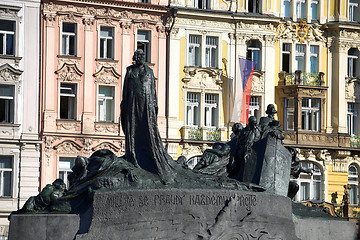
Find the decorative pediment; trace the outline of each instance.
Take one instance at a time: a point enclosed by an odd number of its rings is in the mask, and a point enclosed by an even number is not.
[[[82,148],[82,146],[81,146],[75,142],[70,140],[66,140],[58,144],[53,148],[58,151],[56,152],[59,153],[76,154],[80,153],[79,152]]]
[[[95,76],[95,81],[96,83],[113,84],[117,84],[119,79],[121,76],[115,69],[114,67],[102,66],[99,71],[93,74],[94,78]]]
[[[283,24],[279,24],[276,29],[277,37],[277,39],[298,39],[299,42],[302,43],[306,40],[311,41],[319,41],[325,43],[326,39],[323,34],[324,31],[320,30],[320,26],[317,24],[308,25],[305,20],[300,19],[300,23],[293,23],[289,21]]]
[[[184,69],[185,77],[183,78],[183,82],[185,83],[187,87],[209,88],[217,89],[220,89],[223,82],[221,78],[222,74],[222,70],[220,69],[201,68],[193,67],[185,67]]]
[[[253,79],[251,91],[252,91],[252,94],[257,93],[264,93],[264,77],[262,72],[259,72],[255,71],[253,75]]]
[[[360,101],[360,81],[357,79],[350,79],[346,81],[345,92],[345,96],[348,101],[354,102],[357,101],[355,100]]]
[[[54,73],[58,74],[58,80],[66,82],[79,81],[81,80],[81,76],[84,74],[78,68],[76,64],[74,64],[64,63],[62,67]]]
[[[120,148],[109,142],[104,142],[100,144],[93,148],[93,151],[101,150],[102,149],[106,149],[110,150],[114,152],[118,152],[120,149]]]
[[[22,74],[23,71],[16,69],[7,63],[1,66],[0,67],[0,81],[13,82],[18,82],[21,74]]]

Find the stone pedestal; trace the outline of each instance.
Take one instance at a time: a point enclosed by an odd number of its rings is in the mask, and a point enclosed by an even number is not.
[[[125,239],[185,239],[189,240],[194,239],[224,240],[233,239],[284,239],[289,240],[312,239],[302,232],[311,225],[313,234],[321,235],[321,231],[328,231],[325,227],[329,220],[322,223],[321,228],[317,229],[318,218],[311,222],[306,219],[295,218],[292,213],[292,203],[290,198],[263,193],[258,193],[243,191],[219,190],[203,190],[163,189],[161,190],[141,190],[121,191],[95,194],[93,203],[86,212],[80,215],[15,215],[11,217],[10,232],[9,239],[25,239],[29,240],[42,239]],[[342,222],[348,234],[344,239],[352,239],[346,237],[356,233],[355,224],[347,222]]]

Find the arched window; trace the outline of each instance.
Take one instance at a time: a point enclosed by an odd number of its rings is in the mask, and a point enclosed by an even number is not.
[[[350,192],[350,204],[358,204],[359,202],[359,187],[358,189],[359,181],[359,172],[358,168],[355,164],[351,164],[348,169],[348,183],[351,187]]]
[[[352,48],[348,50],[348,69],[347,73],[348,77],[357,77],[358,75],[358,60],[359,54],[357,49],[353,48]]]
[[[191,157],[189,160],[188,159],[186,163],[189,168],[192,169],[193,169],[200,160],[202,156],[201,155],[197,156]]]
[[[313,169],[313,174],[311,175],[305,173],[301,173],[298,179],[293,180],[297,182],[299,186],[299,190],[294,200],[299,202],[302,201],[317,200],[321,201],[323,198],[323,174],[321,169],[318,165],[318,164],[308,161],[301,161],[301,166],[305,168],[312,169]]]
[[[261,69],[261,43],[257,40],[250,40],[248,43],[247,49],[247,53],[246,58],[249,60],[255,61],[256,65],[254,70],[256,70],[260,71]]]

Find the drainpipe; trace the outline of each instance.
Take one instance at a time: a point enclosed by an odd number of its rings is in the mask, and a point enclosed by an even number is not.
[[[172,17],[172,23],[168,31],[166,45],[166,87],[165,85],[166,93],[165,113],[166,121],[166,143],[165,147],[167,151],[168,149],[169,129],[169,93],[170,69],[170,35],[173,27],[175,23],[175,19],[177,15],[177,9],[176,7],[174,8],[170,8],[171,13]],[[170,1],[169,4],[170,6]]]

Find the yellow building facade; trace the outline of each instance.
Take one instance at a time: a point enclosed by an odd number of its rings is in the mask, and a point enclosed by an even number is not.
[[[301,201],[312,200],[331,201],[331,195],[337,191],[337,203],[341,203],[345,183],[353,186],[350,191],[351,203],[355,206],[359,204],[359,173],[360,165],[358,137],[360,90],[359,86],[360,68],[359,52],[360,48],[359,0],[243,0],[233,1],[211,0],[193,0],[187,1],[175,0],[170,3],[171,18],[169,40],[170,58],[168,86],[167,137],[168,152],[175,157],[182,155],[187,157],[189,166],[194,166],[200,155],[216,141],[229,141],[231,132],[233,106],[236,96],[234,90],[239,80],[239,58],[246,58],[256,62],[253,78],[249,114],[258,117],[265,115],[266,106],[271,103],[276,104],[280,121],[285,135],[284,145],[297,148],[299,157],[305,167],[314,169],[314,175],[302,175],[296,180],[301,188],[294,200]]]

